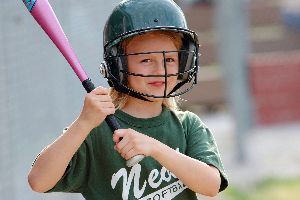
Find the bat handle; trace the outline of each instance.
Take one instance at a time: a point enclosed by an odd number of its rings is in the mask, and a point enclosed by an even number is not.
[[[87,80],[82,81],[82,84],[83,86],[87,92],[88,93],[90,93],[93,89],[94,91],[95,87],[90,78],[85,79]]]
[[[112,132],[121,128],[119,124],[114,116],[115,115],[108,115],[105,119],[105,120],[110,128],[111,128]],[[126,161],[126,165],[129,167],[131,167],[136,164],[143,160],[145,156],[143,155],[137,155]],[[89,93],[93,90],[95,89],[95,87],[91,80],[91,79],[88,78],[82,82],[82,84],[86,91]]]
[[[117,122],[115,117],[113,116],[115,115],[108,115],[105,120],[113,132],[116,130],[117,130],[121,128],[118,122]],[[135,156],[130,159],[126,161],[126,165],[127,167],[131,167],[143,160],[145,156],[143,155],[137,155]]]

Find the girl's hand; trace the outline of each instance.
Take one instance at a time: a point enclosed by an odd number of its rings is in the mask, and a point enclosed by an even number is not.
[[[99,125],[99,124],[103,122],[107,115],[114,114],[115,110],[115,108],[111,98],[109,95],[108,89],[102,87],[98,87],[86,95],[83,108],[80,114],[79,119],[85,126],[87,126],[92,129]]]
[[[148,136],[131,129],[119,129],[114,132],[113,136],[113,140],[116,144],[114,148],[121,154],[121,156],[127,160],[137,155],[140,155],[151,156],[155,149],[155,147],[158,142],[157,140]]]

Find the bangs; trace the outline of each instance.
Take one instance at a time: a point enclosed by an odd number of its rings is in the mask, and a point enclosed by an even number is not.
[[[141,34],[143,35],[136,35],[128,38],[124,40],[121,44],[122,49],[126,52],[126,48],[128,45],[134,38],[143,36],[144,35],[161,35],[169,37],[173,42],[177,50],[181,50],[180,49],[182,46],[182,41],[183,35],[184,34],[173,31],[167,31],[160,30],[156,31],[148,32]]]

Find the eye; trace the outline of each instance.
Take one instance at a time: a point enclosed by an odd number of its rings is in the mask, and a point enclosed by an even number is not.
[[[175,62],[175,59],[173,58],[166,58],[166,62]]]
[[[151,61],[151,59],[145,59],[141,60],[141,63],[150,63]]]
[[[166,60],[167,63],[174,63],[178,62],[178,59],[175,57],[167,57]]]

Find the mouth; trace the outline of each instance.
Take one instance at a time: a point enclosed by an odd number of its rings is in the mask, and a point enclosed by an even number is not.
[[[147,83],[152,86],[157,87],[165,86],[165,82],[163,81],[155,81]]]

